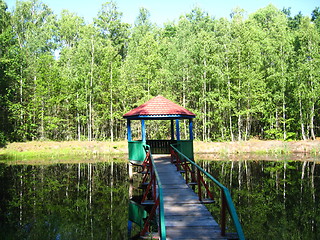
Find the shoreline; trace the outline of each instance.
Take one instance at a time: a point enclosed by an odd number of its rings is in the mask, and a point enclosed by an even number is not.
[[[268,140],[251,140],[247,141],[221,142],[212,142],[194,141],[194,153],[220,153],[224,154],[249,153],[307,153],[320,154],[320,140],[292,141]],[[10,143],[4,148],[0,148],[0,154],[9,153],[31,153],[29,152],[38,153],[55,152],[68,153],[91,153],[95,154],[114,153],[128,153],[127,142],[125,141],[117,141],[113,142],[109,141],[31,141],[29,142],[16,142]]]
[[[224,142],[210,142],[194,141],[194,148],[195,158],[203,160],[253,160],[277,160],[284,159],[313,161],[319,159],[320,155],[320,140],[308,141],[288,141],[270,140],[266,141],[258,140],[250,140],[248,141]],[[89,156],[93,157],[93,161],[98,161],[105,155],[104,161],[110,161],[117,158],[121,159],[126,159],[128,150],[126,141],[119,141],[115,142],[105,141],[63,141],[59,142],[55,141],[30,141],[32,142],[10,143],[4,148],[0,148],[0,161],[2,162],[19,160],[19,162],[30,161],[35,158],[35,162],[41,162],[41,159],[67,159],[72,156],[76,156],[78,160],[75,162],[84,161]]]
[[[199,142],[195,141],[194,148],[194,153],[245,153],[275,153],[279,154],[298,153],[305,153],[320,154],[320,140],[306,140],[292,141],[270,140],[250,140],[246,141],[222,142]]]

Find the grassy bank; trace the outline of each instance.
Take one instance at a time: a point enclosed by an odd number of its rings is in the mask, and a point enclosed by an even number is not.
[[[79,162],[85,162],[89,160],[94,161],[125,160],[127,149],[127,144],[125,141],[117,142],[98,142],[94,141],[90,142],[86,141],[65,141],[61,142],[49,141],[31,141],[33,142],[11,143],[6,146],[6,148],[0,148],[0,161],[5,162],[26,163],[39,163],[44,162],[48,163]]]
[[[88,161],[88,157],[94,161],[123,160],[127,158],[127,154],[128,150],[126,141],[111,142],[107,141],[100,142],[96,141],[65,141],[61,142],[49,141],[32,141],[34,142],[14,143],[8,144],[6,148],[0,148],[0,161],[12,161],[24,163],[30,161],[34,163],[46,161],[47,162],[75,162]],[[293,159],[300,159],[303,157],[316,156],[320,156],[320,140],[312,141],[292,141],[288,142],[282,141],[272,141],[250,140],[251,141],[229,142],[208,142],[194,141],[194,153],[204,159],[209,158],[214,160],[223,159],[238,159],[240,155],[244,159],[248,158],[254,159],[265,158],[268,156],[278,156],[285,155],[289,156]]]
[[[229,154],[246,153],[286,154],[295,153],[299,153],[320,154],[320,140],[310,141],[290,141],[268,140],[270,141],[254,140],[255,139],[247,141],[223,142],[195,142],[194,147],[195,153],[225,153]]]
[[[274,161],[290,160],[297,161],[320,161],[320,140],[312,141],[288,141],[290,142],[271,140],[273,141],[250,140],[251,141],[227,142],[195,142],[195,159],[208,160],[218,160],[235,161],[239,160]]]

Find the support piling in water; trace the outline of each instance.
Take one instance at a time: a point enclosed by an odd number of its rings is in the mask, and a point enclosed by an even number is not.
[[[129,179],[131,183],[133,180],[133,166],[130,162],[128,165],[128,169]]]

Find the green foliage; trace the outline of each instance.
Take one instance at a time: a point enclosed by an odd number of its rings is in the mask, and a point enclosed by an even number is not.
[[[237,8],[232,11],[230,19],[222,18],[216,19],[200,8],[195,8],[180,17],[177,22],[167,22],[162,29],[150,21],[151,12],[142,7],[133,26],[123,22],[121,13],[114,1],[103,4],[92,24],[86,24],[84,19],[64,9],[58,18],[45,3],[35,1],[18,1],[13,12],[9,12],[4,2],[0,0],[0,44],[1,48],[0,63],[0,129],[9,140],[20,141],[38,139],[69,140],[74,139],[123,139],[125,135],[125,122],[121,116],[133,108],[160,94],[196,113],[194,137],[203,140],[249,140],[252,136],[264,139],[315,139],[319,134],[320,117],[319,80],[320,52],[319,7],[313,11],[311,18],[301,14],[291,17],[290,8],[281,11],[271,4],[246,17],[245,10]],[[166,130],[161,127],[154,137],[166,138]],[[182,137],[187,138],[186,131],[182,130]]]
[[[0,132],[0,148],[7,146],[6,145],[6,141],[7,143],[6,137],[3,132]]]
[[[317,7],[313,10],[312,15],[312,19],[311,19],[315,24],[318,30],[320,31],[320,7]]]

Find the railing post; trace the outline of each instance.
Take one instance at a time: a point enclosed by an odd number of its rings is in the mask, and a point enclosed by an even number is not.
[[[201,178],[200,174],[201,174],[199,169],[197,169],[197,178],[198,192],[199,201],[200,201],[202,200],[201,193],[202,195],[201,190],[201,183],[200,176]]]
[[[180,169],[181,162],[180,159],[179,155],[177,153],[176,158],[176,165],[175,163],[177,171],[181,170]]]
[[[166,229],[164,215],[163,197],[163,195],[162,188],[160,187],[158,188],[159,194],[159,220],[160,234],[160,238],[161,240],[165,240],[166,238]]]
[[[174,152],[172,148],[170,147],[171,163],[175,162],[174,161]]]
[[[143,228],[141,232],[140,233],[141,236],[144,236],[147,232],[150,226],[150,222],[152,218],[153,218],[156,213],[156,210],[159,205],[159,198],[155,199],[155,202],[152,208],[148,218],[146,220]]]
[[[224,236],[226,235],[226,211],[227,207],[226,198],[223,190],[221,190],[221,235]]]
[[[149,179],[150,177],[150,181],[145,192],[141,201],[142,204],[147,198],[148,193],[152,190],[152,192],[151,192],[154,202],[154,204],[152,208],[148,218],[146,220],[143,228],[140,232],[140,236],[144,236],[146,234],[150,227],[150,223],[152,219],[156,214],[156,211],[159,207],[159,220],[158,231],[160,235],[160,240],[165,240],[166,238],[166,229],[164,215],[163,197],[161,181],[160,181],[157,170],[152,157],[150,149],[150,146],[146,145],[147,146],[145,149],[147,150],[148,146],[148,152],[147,151],[145,152],[150,154],[146,155],[148,156],[148,160],[147,169],[150,174]]]
[[[184,170],[185,172],[186,184],[190,183],[189,182],[189,175],[187,161],[185,161],[184,164]]]
[[[158,197],[156,195],[157,191],[156,186],[157,185],[156,180],[157,182],[156,177],[154,173],[153,178],[153,198],[154,200]]]

